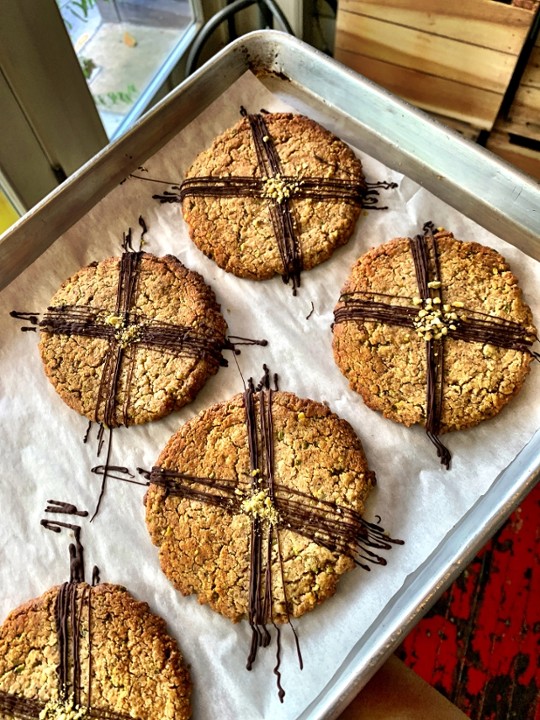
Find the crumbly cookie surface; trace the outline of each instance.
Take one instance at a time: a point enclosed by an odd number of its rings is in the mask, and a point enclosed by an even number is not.
[[[337,364],[353,389],[360,394],[367,405],[393,420],[409,426],[418,423],[426,425],[426,388],[427,380],[426,337],[437,337],[440,341],[442,367],[440,432],[468,428],[497,414],[522,387],[533,355],[518,349],[497,346],[479,335],[480,341],[472,342],[452,336],[458,324],[464,329],[472,319],[493,325],[498,320],[511,321],[520,325],[530,340],[535,334],[531,311],[524,302],[517,280],[504,259],[498,252],[477,243],[457,240],[449,231],[440,230],[434,234],[440,265],[440,284],[432,282],[440,301],[441,321],[446,327],[443,338],[432,326],[415,320],[419,328],[400,326],[389,321],[367,319],[335,322],[333,328],[333,353]],[[415,307],[415,313],[425,310],[425,321],[433,320],[433,312],[420,305],[418,284],[408,238],[397,238],[371,250],[357,260],[344,287],[335,313],[343,312],[349,298],[360,297],[401,306]]]
[[[271,447],[275,499],[269,502],[266,465],[253,469],[250,464],[249,434],[246,422],[244,395],[236,395],[228,402],[215,405],[181,427],[164,448],[157,462],[159,468],[200,479],[189,484],[190,492],[184,496],[152,483],[146,495],[146,522],[152,541],[158,546],[162,570],[183,595],[196,594],[199,600],[235,622],[250,614],[249,591],[253,562],[261,562],[261,572],[265,574],[268,533],[272,530],[271,553],[271,619],[278,623],[304,614],[333,594],[340,576],[354,567],[354,560],[343,548],[332,547],[333,533],[338,536],[337,522],[350,511],[362,514],[365,500],[374,482],[374,474],[369,471],[360,441],[348,423],[334,415],[325,405],[284,392],[272,392],[270,441],[266,440],[267,451],[262,451],[261,427],[257,429],[257,445],[264,461]],[[264,551],[251,558],[254,516],[259,513]],[[258,417],[261,400],[256,393],[254,409]],[[330,535],[330,546],[323,546],[326,529]],[[212,505],[209,495],[223,496]]]
[[[147,253],[125,253],[122,257],[109,258],[81,269],[61,286],[52,299],[47,313],[40,324],[40,351],[45,371],[58,393],[68,405],[91,420],[110,426],[138,424],[157,419],[191,401],[206,381],[219,367],[227,328],[213,292],[198,273],[188,270],[173,256],[157,257]]]
[[[321,199],[315,190],[312,197],[302,197],[303,181],[319,178],[323,182],[339,179],[355,185],[364,183],[361,163],[345,143],[315,122],[305,116],[287,113],[268,113],[262,115],[266,126],[262,151],[271,144],[279,158],[279,168],[266,168],[257,153],[252,130],[247,116],[216,139],[210,148],[200,154],[186,173],[186,178],[235,179],[267,179],[261,196],[238,192],[236,197],[189,195],[183,199],[182,209],[193,242],[222,268],[240,277],[262,280],[278,274],[286,276],[288,272],[279,249],[278,233],[272,219],[272,212],[281,212],[287,199],[292,227],[303,269],[309,269],[328,259],[334,250],[349,239],[361,210],[361,202],[336,199]],[[287,183],[282,182],[284,177],[295,179]]]
[[[164,621],[152,613],[146,603],[135,600],[123,587],[107,584],[91,587],[84,582],[71,586],[73,606],[68,609],[67,634],[61,640],[57,627],[58,613],[55,609],[64,586],[52,588],[39,598],[30,601],[11,613],[0,628],[0,718],[30,717],[48,720],[55,717],[71,718],[100,717],[120,720],[124,718],[185,720],[191,716],[191,681],[176,643],[167,633]],[[59,665],[63,662],[67,680],[64,695],[59,687]],[[73,678],[78,675],[80,679],[80,695],[76,700]]]

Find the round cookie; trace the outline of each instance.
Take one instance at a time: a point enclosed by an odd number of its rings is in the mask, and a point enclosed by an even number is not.
[[[353,388],[370,408],[382,412],[384,416],[407,426],[420,422],[433,435],[472,426],[497,414],[521,388],[533,357],[530,347],[536,338],[530,309],[524,302],[515,277],[502,256],[494,250],[476,243],[456,240],[450,232],[435,228],[428,222],[424,234],[413,238],[397,238],[371,250],[357,260],[345,284],[335,311],[333,330],[333,351],[336,363]]]
[[[240,277],[262,280],[278,274],[298,285],[301,270],[312,268],[330,257],[334,250],[349,239],[359,215],[366,186],[360,161],[344,142],[312,120],[302,115],[287,113],[262,113],[245,116],[233,127],[215,139],[212,145],[198,156],[187,172],[181,187],[182,209],[192,239],[202,252],[224,269]]]
[[[186,268],[173,256],[158,257],[144,252],[126,252],[120,257],[111,257],[83,268],[62,284],[53,297],[47,312],[39,323],[40,333],[39,347],[45,371],[58,393],[69,406],[89,419],[111,427],[144,423],[158,419],[191,401],[206,381],[224,362],[222,355],[227,327],[213,293],[199,274]]]
[[[70,582],[50,590],[13,611],[0,628],[0,718],[34,718],[44,720],[61,717],[70,720],[88,717],[107,718],[111,720],[127,719],[152,720],[157,717],[184,720],[191,716],[191,681],[176,642],[167,634],[164,621],[151,613],[147,604],[135,600],[123,587],[107,584],[91,585]]]
[[[367,496],[376,479],[368,467],[362,446],[352,427],[322,404],[280,391],[247,391],[224,403],[216,404],[181,427],[164,448],[151,475],[151,483],[145,499],[147,526],[153,543],[159,547],[160,566],[173,585],[184,595],[196,594],[200,601],[235,622],[248,617],[252,626],[284,622],[313,609],[334,593],[340,576],[364,560],[385,563],[368,549],[390,547],[379,540],[372,544],[378,526],[364,524],[361,518]]]

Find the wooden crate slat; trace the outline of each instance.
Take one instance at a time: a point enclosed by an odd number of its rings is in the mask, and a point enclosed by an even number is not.
[[[495,128],[505,133],[540,142],[540,38],[538,38],[531,52],[528,63],[522,76],[521,81],[516,91],[509,109],[497,122]]]
[[[532,128],[536,128],[536,132],[540,133],[540,88],[521,86],[518,91],[511,106],[508,119],[511,124],[527,125]]]
[[[538,41],[533,49],[528,63],[522,78],[521,85],[536,88],[540,88],[540,45]]]
[[[352,13],[341,12],[338,19],[335,47],[335,57],[340,61],[342,51],[357,53],[378,60],[421,72],[426,75],[440,77],[503,94],[509,82],[516,64],[516,56],[477,45],[473,45],[445,37],[434,38],[429,33]]]
[[[477,142],[481,133],[481,129],[468,123],[446,116],[442,116],[435,113],[430,113],[431,117],[438,122],[450,128],[464,137],[473,142]]]
[[[540,142],[540,37],[536,42],[515,94],[514,86],[524,50],[540,4],[540,0],[503,0],[468,0],[462,3],[439,0],[339,0],[335,41],[335,58],[404,99],[452,124],[465,128],[465,133],[497,130],[490,141],[497,153],[535,177],[539,176],[540,153],[536,151],[535,141]],[[510,141],[521,137],[527,148]],[[498,117],[502,110],[506,117]]]
[[[497,128],[514,135],[519,135],[531,139],[536,140],[540,142],[540,88],[526,87],[521,87],[515,97],[506,119],[500,119],[497,123]]]
[[[458,82],[437,77],[429,77],[417,71],[376,60],[343,50],[340,53],[340,61],[365,76],[394,93],[405,98],[410,102],[430,112],[451,117],[473,125],[482,129],[491,129],[502,99],[500,94],[481,88],[473,88]],[[407,88],[406,97],[403,91]]]
[[[365,15],[408,27],[413,27],[433,35],[451,38],[517,55],[523,44],[534,15],[532,11],[492,0],[467,0],[463,2],[451,2],[439,0],[339,0],[338,17],[342,13],[347,12]]]
[[[486,146],[490,151],[517,167],[534,178],[540,181],[540,152],[511,143],[506,132],[493,131],[490,135]]]

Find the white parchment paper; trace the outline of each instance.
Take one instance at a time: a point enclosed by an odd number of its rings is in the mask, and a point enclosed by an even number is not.
[[[144,525],[143,488],[109,480],[101,510],[95,520],[56,516],[81,525],[88,578],[95,563],[104,581],[122,584],[164,618],[190,664],[194,683],[194,717],[204,720],[296,718],[330,679],[353,645],[400,588],[408,574],[417,568],[539,428],[540,371],[534,366],[522,392],[498,417],[474,429],[444,437],[453,455],[451,471],[445,471],[421,428],[407,429],[382,418],[351,392],[332,359],[330,325],[340,289],[355,259],[363,252],[398,235],[415,235],[427,219],[452,230],[458,239],[479,241],[500,251],[510,263],[539,321],[540,264],[467,219],[408,179],[370,158],[370,148],[357,148],[369,180],[395,180],[400,187],[380,195],[388,210],[364,212],[349,243],[324,264],[304,274],[297,298],[279,277],[263,283],[241,280],[224,272],[191,245],[178,204],[161,205],[151,198],[167,186],[129,177],[52,245],[49,250],[2,293],[0,321],[0,406],[2,459],[0,549],[0,621],[13,608],[69,577],[68,534],[56,535],[40,527],[48,499],[64,500],[93,512],[101,480],[89,470],[97,464],[95,430],[83,444],[87,421],[64,405],[44,376],[37,349],[38,334],[20,332],[21,323],[9,317],[9,310],[42,312],[59,284],[81,266],[121,252],[121,236],[131,227],[137,245],[140,215],[149,227],[145,249],[158,255],[171,253],[204,276],[218,297],[231,334],[269,340],[269,347],[244,347],[238,361],[244,377],[261,377],[263,362],[279,375],[280,388],[322,402],[351,423],[361,438],[379,482],[368,503],[368,520],[379,514],[388,533],[407,542],[388,553],[388,566],[354,571],[342,579],[336,596],[296,622],[305,668],[299,671],[291,629],[282,631],[282,667],[285,703],[279,704],[273,672],[276,644],[261,652],[251,673],[245,667],[251,632],[246,622],[234,625],[191,598],[180,597],[160,571],[156,549],[151,544]],[[237,121],[241,104],[250,111],[294,109],[269,91],[248,72],[136,172],[139,176],[177,183],[193,159],[216,135]],[[180,425],[212,403],[242,391],[242,380],[229,352],[230,364],[209,381],[194,403],[158,423],[114,431],[111,463],[130,467],[150,468],[170,436]],[[339,135],[341,117],[323,105],[311,116]]]

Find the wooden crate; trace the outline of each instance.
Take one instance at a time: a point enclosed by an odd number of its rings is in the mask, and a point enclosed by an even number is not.
[[[538,36],[510,106],[503,117],[497,123],[497,130],[526,138],[540,143],[540,38]]]
[[[430,112],[468,124],[477,129],[492,130],[503,99],[538,8],[539,0],[513,0],[521,5],[508,4],[494,0],[468,0],[464,2],[433,0],[339,0],[336,27],[335,58],[412,103]]]
[[[507,160],[540,181],[540,37],[536,37],[536,43],[532,49],[529,59],[508,109],[497,121],[493,130],[490,134],[486,145],[491,151]]]
[[[512,164],[538,181],[540,181],[540,152],[539,150],[521,143],[519,137],[517,139],[511,136],[507,133],[496,130],[491,132],[487,142],[486,147],[495,154]]]

